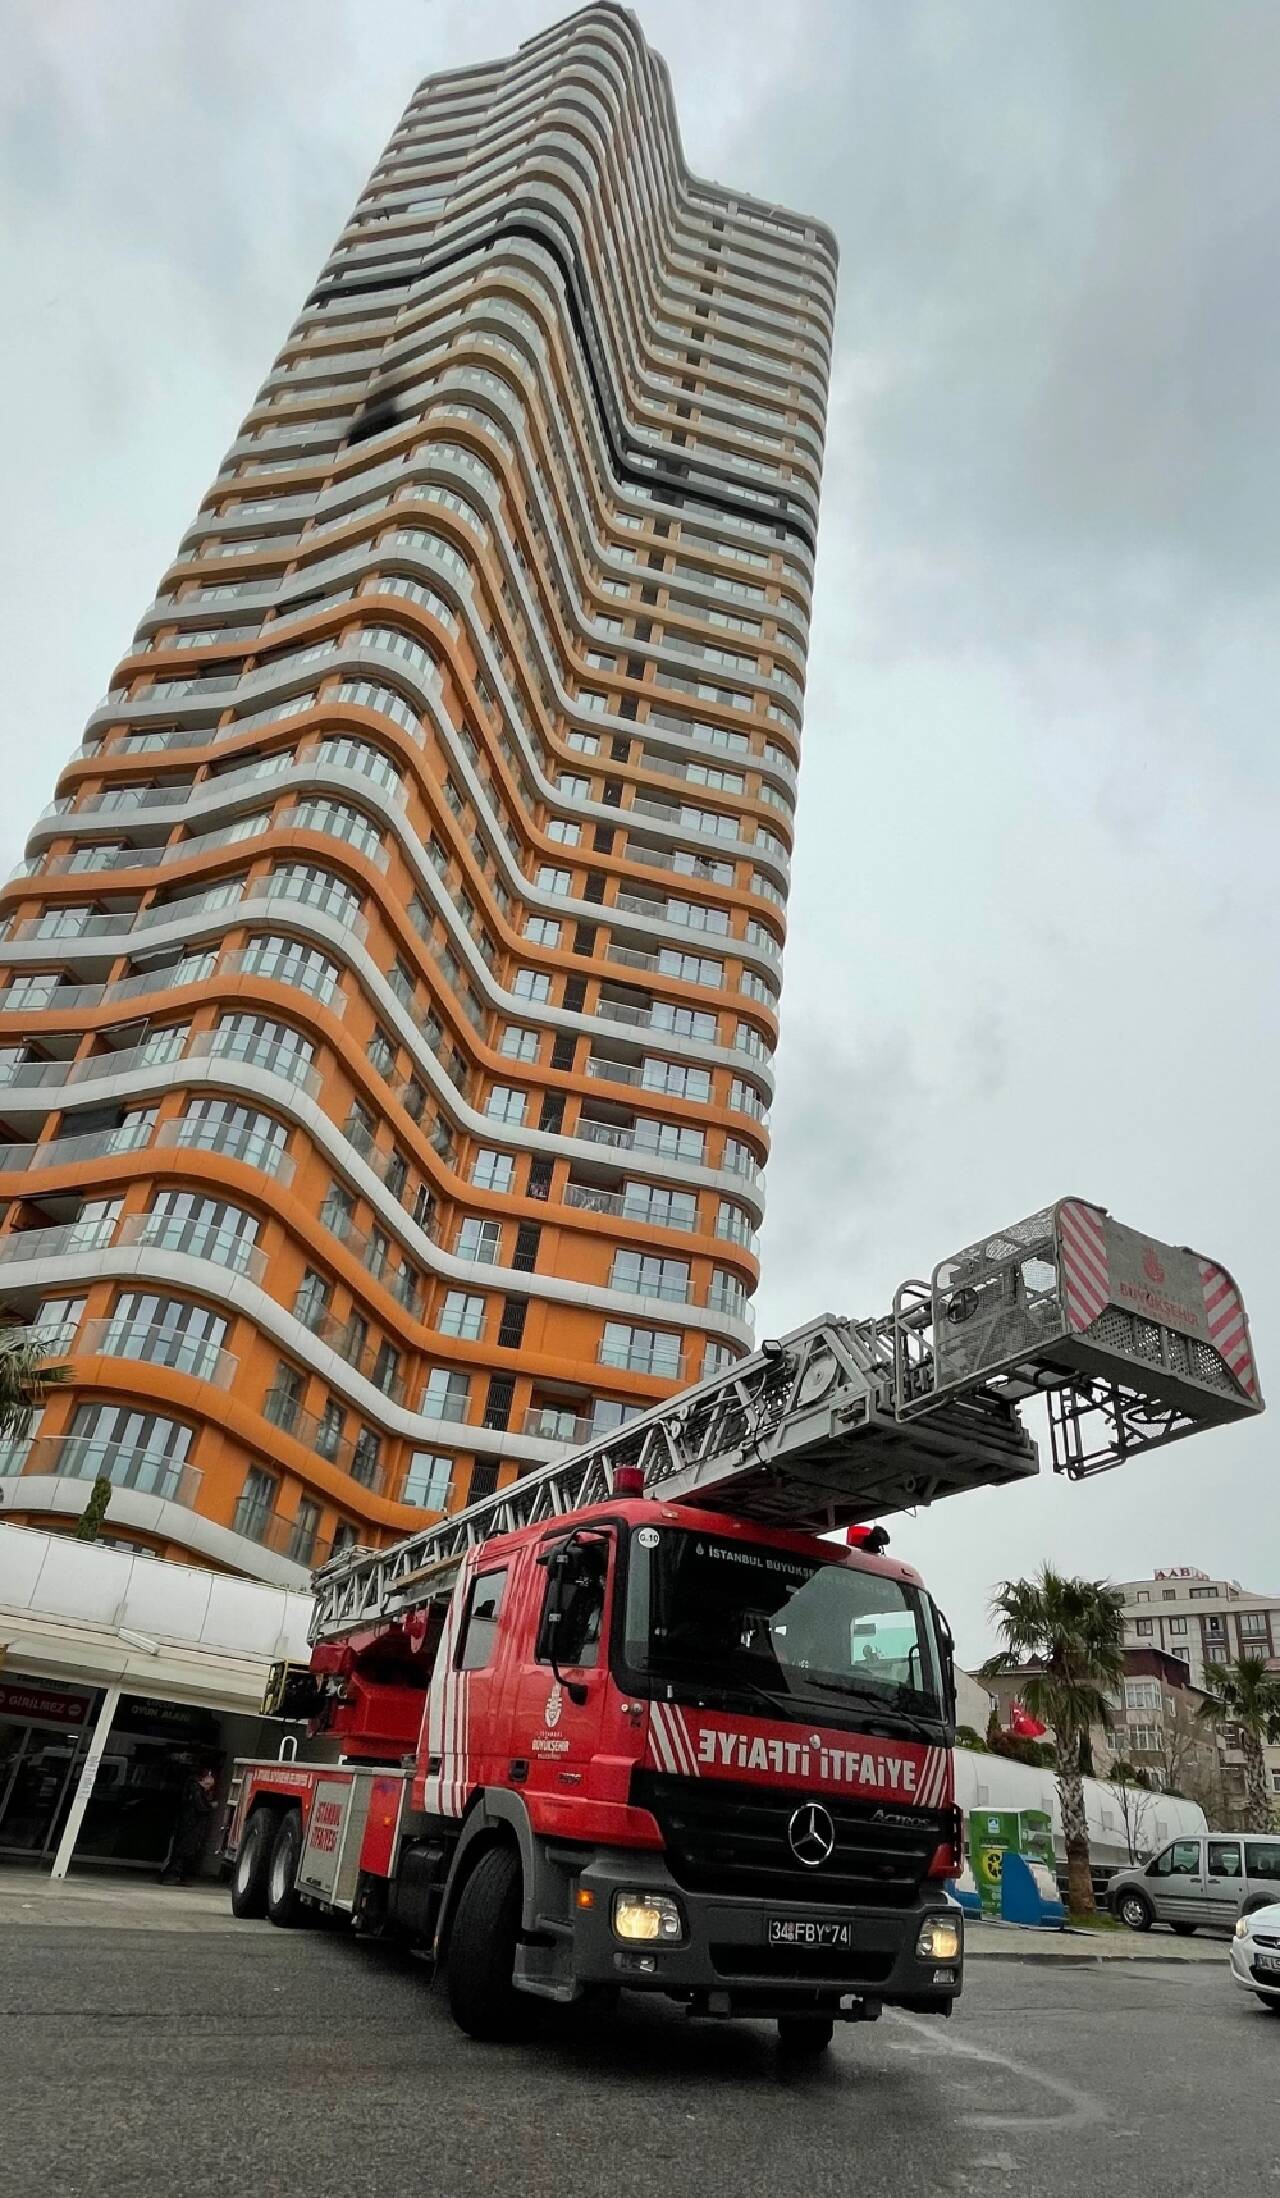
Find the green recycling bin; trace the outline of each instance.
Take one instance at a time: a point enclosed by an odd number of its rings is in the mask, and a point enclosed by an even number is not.
[[[968,1848],[975,1881],[984,1912],[999,1916],[1001,1905],[1001,1879],[1004,1854],[1014,1852],[1029,1860],[1043,1863],[1051,1872],[1055,1866],[1051,1816],[1043,1810],[1000,1810],[979,1808],[968,1812]]]

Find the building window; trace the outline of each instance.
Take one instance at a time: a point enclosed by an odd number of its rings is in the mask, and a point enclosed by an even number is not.
[[[366,1050],[367,1058],[377,1073],[388,1078],[394,1073],[398,1051],[381,1027],[375,1027]]]
[[[486,1301],[482,1295],[452,1290],[445,1297],[436,1326],[440,1333],[470,1340],[479,1340],[483,1330]]]
[[[321,1515],[320,1507],[314,1500],[302,1496],[299,1500],[286,1551],[290,1560],[301,1565],[310,1565],[314,1553]]]
[[[1268,1634],[1267,1614],[1263,1612],[1244,1612],[1239,1615],[1239,1626],[1242,1637],[1257,1638],[1266,1638]]]
[[[305,1384],[303,1375],[286,1361],[278,1361],[273,1383],[264,1400],[263,1415],[274,1425],[287,1433],[292,1432],[296,1426]]]
[[[1158,1710],[1161,1705],[1161,1691],[1158,1681],[1152,1679],[1126,1680],[1124,1691],[1126,1708],[1130,1710]]]
[[[680,1303],[688,1302],[691,1270],[687,1262],[620,1249],[613,1258],[609,1288],[637,1296],[658,1298]]]
[[[1168,1619],[1168,1626],[1171,1636],[1186,1636],[1188,1628],[1188,1622],[1186,1617],[1175,1617]]]
[[[681,1340],[677,1334],[633,1326],[629,1323],[607,1322],[604,1329],[599,1350],[599,1359],[602,1364],[674,1379],[680,1372]]]
[[[507,1025],[503,1032],[500,1047],[501,1053],[506,1057],[530,1063],[538,1058],[539,1034],[536,1030],[521,1026]]]
[[[317,949],[308,947],[284,935],[267,934],[251,936],[243,950],[242,967],[248,973],[260,974],[304,992],[325,1004],[331,999],[340,982],[340,970]]]
[[[524,1122],[527,1099],[525,1092],[503,1085],[496,1085],[490,1092],[486,1101],[485,1112],[489,1119],[509,1124],[518,1125]]]
[[[58,1469],[68,1477],[87,1479],[106,1478],[114,1484],[169,1498],[177,1494],[193,1438],[192,1430],[183,1424],[128,1406],[78,1405],[61,1452]]]
[[[697,1221],[697,1200],[695,1194],[646,1183],[626,1182],[623,1194],[623,1213],[626,1218],[656,1226],[688,1230],[695,1229]]]
[[[471,1179],[475,1186],[485,1190],[505,1193],[510,1189],[514,1171],[514,1159],[512,1155],[503,1153],[491,1148],[481,1148],[477,1152],[473,1161]]]
[[[265,1540],[271,1522],[278,1490],[277,1478],[260,1466],[252,1465],[247,1471],[242,1492],[235,1509],[233,1525],[235,1531],[258,1543]]]
[[[436,1368],[430,1372],[422,1396],[421,1408],[422,1416],[440,1421],[465,1421],[469,1400],[470,1378],[467,1374]]]
[[[453,1457],[420,1449],[412,1454],[399,1499],[404,1503],[435,1511],[444,1510],[454,1469]]]
[[[158,1193],[144,1222],[140,1240],[146,1244],[204,1259],[242,1273],[251,1265],[259,1224],[257,1218],[226,1202],[194,1193],[166,1190]],[[82,1209],[76,1225],[78,1231],[92,1209]]]
[[[1140,1619],[1135,1622],[1135,1631],[1139,1637],[1150,1637],[1153,1633],[1153,1621],[1149,1619]]]
[[[516,972],[512,989],[514,996],[542,1004],[550,1000],[551,980],[548,974],[529,968],[520,968]],[[558,936],[559,927],[555,926]]]
[[[233,1059],[283,1077],[296,1084],[304,1081],[313,1059],[314,1048],[297,1030],[267,1017],[243,1014],[222,1017],[213,1035],[212,1052],[215,1057]]]
[[[1150,1726],[1135,1726],[1128,1729],[1128,1740],[1133,1751],[1141,1753],[1155,1753],[1160,1747],[1160,1736],[1157,1728]]]
[[[455,1250],[458,1257],[477,1263],[493,1264],[498,1260],[501,1242],[501,1225],[495,1221],[469,1217],[460,1224]]]
[[[198,1379],[212,1380],[219,1369],[219,1357],[227,1326],[226,1321],[205,1307],[141,1292],[125,1292],[118,1299],[99,1346],[104,1354],[137,1359],[187,1373]]]
[[[400,1350],[386,1339],[379,1346],[370,1378],[374,1386],[385,1395],[393,1396],[399,1388]]]
[[[309,1267],[305,1270],[294,1304],[294,1317],[311,1330],[316,1330],[328,1309],[333,1288],[328,1280]]]
[[[561,939],[562,927],[558,920],[535,915],[527,918],[524,928],[524,936],[529,942],[552,948],[558,947]],[[515,990],[519,996],[546,998],[545,994],[522,994],[518,981]],[[519,975],[525,974],[522,970]]]
[[[345,1187],[335,1181],[330,1185],[320,1210],[320,1220],[324,1226],[341,1239],[345,1239],[351,1230],[355,1207],[355,1200]]]
[[[316,1431],[314,1446],[318,1455],[330,1462],[336,1460],[340,1452],[344,1435],[346,1412],[332,1397],[326,1400]]]
[[[551,865],[543,865],[538,868],[535,881],[538,889],[556,897],[566,897],[570,894],[572,886],[572,874],[570,870],[558,868]]]
[[[358,1432],[354,1443],[351,1470],[353,1478],[365,1487],[372,1488],[379,1483],[380,1465],[381,1436],[374,1430],[362,1426]]]
[[[646,1058],[642,1065],[641,1081],[643,1089],[662,1092],[696,1101],[709,1101],[711,1094],[711,1078],[708,1071],[681,1063],[655,1058]]]

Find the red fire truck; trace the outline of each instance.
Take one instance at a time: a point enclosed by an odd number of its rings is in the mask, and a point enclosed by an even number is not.
[[[1138,1235],[1081,1200],[1066,1200],[940,1264],[929,1283],[905,1283],[882,1319],[816,1321],[578,1452],[385,1550],[348,1553],[316,1573],[311,1665],[276,1671],[266,1707],[310,1727],[314,1756],[240,1763],[228,1830],[234,1912],[292,1926],[325,1911],[431,1951],[443,1966],[453,2016],[475,2038],[511,2036],[537,2001],[611,2000],[620,1989],[663,1994],[705,2017],[769,2017],[793,2053],[824,2049],[837,2021],[876,2020],[884,2003],[949,2016],[963,1979],[962,1919],[946,1888],[962,1862],[950,1756],[954,1733],[952,1644],[945,1620],[915,1572],[885,1553],[884,1514],[969,1488],[1021,1481],[1038,1469],[1022,1410],[1043,1398],[1054,1467],[1076,1478],[1262,1407],[1244,1310],[1233,1280],[1216,1263]]]

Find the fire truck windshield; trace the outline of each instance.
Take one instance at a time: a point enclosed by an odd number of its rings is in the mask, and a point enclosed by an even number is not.
[[[932,1606],[917,1588],[843,1562],[814,1560],[750,1542],[718,1539],[691,1529],[646,1527],[631,1535],[622,1649],[628,1670],[648,1680],[769,1700],[770,1709],[784,1708],[789,1698],[807,1714],[864,1721],[868,1709],[904,1719],[944,1718],[941,1662]]]

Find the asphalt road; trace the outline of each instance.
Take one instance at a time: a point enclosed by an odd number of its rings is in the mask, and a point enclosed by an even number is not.
[[[1219,2191],[1280,2192],[1280,2022],[1234,1988],[1218,1967],[973,1965],[962,2008],[950,2024],[886,2014],[880,2024],[842,2031],[826,2064],[799,2076],[780,2072],[769,2028],[692,2025],[663,2008],[641,2008],[584,2034],[548,2017],[526,2047],[480,2048],[458,2035],[420,1965],[327,1933],[280,1933],[263,1924],[218,1934],[14,1927],[0,1933],[0,2193],[3,2198],[239,2198],[258,2192],[310,2198],[489,2198],[515,2191],[522,2198],[813,2198],[963,2193],[1030,2198],[1103,2198],[1155,2188],[1166,2198]]]

